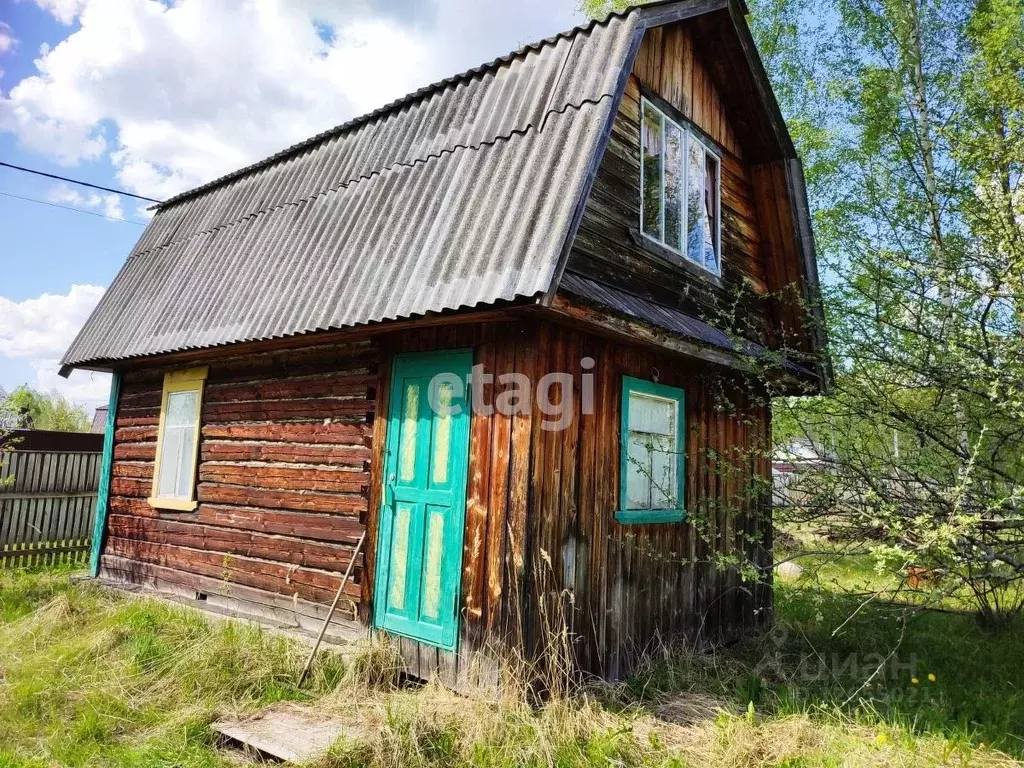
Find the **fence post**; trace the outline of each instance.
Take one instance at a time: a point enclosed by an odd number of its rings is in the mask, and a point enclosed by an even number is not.
[[[121,386],[121,374],[115,370],[112,374],[101,464],[96,506],[96,510],[90,557],[90,575],[94,578],[98,576],[100,567],[100,556],[102,551],[109,503],[110,487],[113,457],[115,426],[117,415],[117,408]]]

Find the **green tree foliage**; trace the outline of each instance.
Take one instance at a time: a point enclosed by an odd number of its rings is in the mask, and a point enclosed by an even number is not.
[[[943,584],[971,595],[985,618],[997,622],[1021,609],[1024,572],[1023,456],[1024,334],[1022,330],[1022,201],[1016,189],[1024,156],[1019,127],[1024,94],[1021,48],[1024,16],[1020,3],[901,0],[839,0],[835,7],[836,44],[827,68],[835,97],[830,154],[840,181],[815,201],[830,285],[830,333],[839,376],[833,397],[798,404],[784,422],[836,447],[834,471],[804,515],[826,520],[853,540],[875,539],[908,562],[944,576]]]
[[[12,448],[9,438],[9,425],[5,417],[2,404],[7,400],[7,392],[0,386],[0,472],[2,472],[4,464]],[[10,483],[10,479],[0,480],[0,488]]]
[[[829,458],[832,471],[815,473],[807,502],[798,509],[777,510],[777,520],[789,515],[860,547],[879,551],[940,576],[947,590],[971,597],[985,618],[998,622],[1024,605],[1024,240],[1024,196],[1019,189],[1024,156],[1024,6],[1021,0],[756,0],[748,20],[804,164],[812,203],[836,381],[830,397],[775,402],[774,432],[777,442],[808,436]],[[622,4],[585,0],[582,10],[598,16]]]
[[[80,432],[88,432],[91,426],[86,409],[75,405],[55,390],[49,393],[42,393],[26,385],[22,385],[9,394],[0,404],[0,411],[5,415],[5,421],[15,427],[45,430]]]

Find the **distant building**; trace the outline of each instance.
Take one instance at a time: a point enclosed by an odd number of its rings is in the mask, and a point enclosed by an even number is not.
[[[829,453],[808,438],[792,438],[783,445],[776,447],[773,453],[773,469],[784,472],[805,469],[823,469],[830,460]]]
[[[93,433],[104,433],[107,420],[108,406],[103,405],[96,408],[92,422],[90,431]]]
[[[774,449],[772,459],[773,505],[782,506],[795,503],[794,484],[800,476],[809,472],[825,471],[832,462],[832,458],[823,447],[806,438],[793,438]]]

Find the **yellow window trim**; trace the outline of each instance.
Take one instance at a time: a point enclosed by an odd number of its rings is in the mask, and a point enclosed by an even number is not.
[[[198,446],[201,429],[201,414],[204,386],[208,373],[208,366],[168,372],[164,377],[154,471],[150,498],[146,499],[153,508],[177,511],[193,511],[199,504],[195,498],[196,488],[196,468],[198,464]],[[192,489],[192,499],[157,496],[157,485],[160,474],[160,468],[163,445],[168,397],[171,393],[196,390],[199,394],[197,405],[198,410],[193,451],[196,460],[192,467],[190,485]]]

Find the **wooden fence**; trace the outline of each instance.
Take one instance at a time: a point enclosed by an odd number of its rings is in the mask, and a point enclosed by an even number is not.
[[[9,450],[0,453],[0,569],[84,562],[88,558],[94,518],[103,442],[103,435],[34,431],[15,431],[4,438]]]

